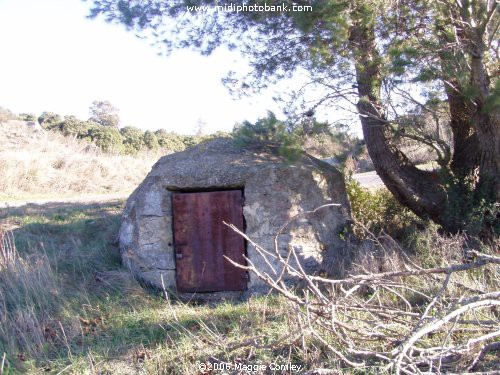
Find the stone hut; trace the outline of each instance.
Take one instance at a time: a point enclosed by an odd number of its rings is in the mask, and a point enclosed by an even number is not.
[[[141,280],[155,287],[164,287],[179,293],[223,292],[230,291],[259,291],[265,285],[252,274],[233,266],[225,257],[231,258],[241,264],[246,262],[245,257],[262,271],[271,274],[281,271],[276,264],[264,262],[253,246],[222,222],[232,223],[253,241],[268,250],[274,251],[274,237],[284,224],[291,221],[277,238],[279,252],[285,256],[292,247],[296,251],[306,272],[319,272],[337,256],[344,246],[341,236],[350,218],[350,210],[342,175],[337,169],[313,157],[304,156],[293,164],[269,151],[237,148],[230,139],[219,138],[198,145],[185,151],[162,157],[127,201],[120,230],[120,249],[124,264]],[[329,203],[340,203],[340,207],[326,206],[312,214],[297,215]]]

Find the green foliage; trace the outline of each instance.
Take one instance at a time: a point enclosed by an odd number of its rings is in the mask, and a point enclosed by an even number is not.
[[[227,132],[223,131],[216,131],[215,133],[207,135],[206,138],[212,139],[213,138],[230,138],[231,136],[231,134]]]
[[[144,132],[143,140],[146,147],[151,150],[156,150],[159,146],[158,138],[156,137],[155,133],[152,132],[148,130]]]
[[[241,147],[263,147],[275,150],[281,155],[292,161],[297,159],[301,156],[302,152],[303,139],[300,138],[297,132],[291,131],[289,127],[282,121],[278,120],[274,113],[268,111],[268,116],[264,118],[260,118],[253,124],[248,121],[236,125],[233,131],[233,137],[237,145]]]
[[[19,120],[26,121],[37,121],[37,117],[33,114],[25,113],[21,113],[17,116]]]
[[[125,148],[125,153],[130,154],[134,154],[141,150],[144,146],[143,134],[144,135],[143,131],[135,127],[128,126],[120,129],[120,131],[123,140],[122,141]]]
[[[47,128],[51,128],[58,125],[58,124],[62,122],[61,116],[60,115],[53,112],[44,111],[38,118],[38,121],[42,127]]]
[[[117,153],[118,154],[123,153],[124,147],[121,134],[118,129],[108,126],[97,126],[95,127],[91,127],[88,131],[88,138],[104,151],[107,152]]]
[[[178,135],[178,136],[181,141],[185,146],[185,148],[187,148],[195,146],[203,141],[205,138],[204,136],[188,135]]]
[[[172,132],[168,132],[164,129],[160,129],[154,133],[156,136],[160,147],[164,148],[170,151],[176,152],[183,151],[186,147],[186,145],[180,137],[180,136]]]
[[[492,91],[488,97],[487,96],[486,101],[484,109],[487,112],[492,112],[496,110],[497,112],[500,108],[500,79],[497,78],[495,81],[495,84]]]
[[[470,176],[467,178],[459,178],[448,175],[444,178],[446,182],[445,187],[448,192],[448,199],[446,208],[445,217],[450,221],[456,223],[459,229],[466,231],[469,235],[476,236],[480,235],[485,238],[499,237],[500,233],[500,202],[491,199],[492,194],[488,191],[484,191],[489,187],[486,185],[480,189],[475,188],[475,176]]]
[[[318,156],[323,157],[334,155],[338,160],[345,159],[345,154],[357,148],[358,140],[352,138],[347,134],[346,129],[339,127],[332,127],[327,123],[319,122],[312,118],[308,117],[298,122],[287,122],[277,119],[274,113],[269,112],[267,117],[258,119],[254,124],[247,121],[236,125],[233,131],[232,136],[236,144],[241,147],[264,147],[273,150],[290,161],[296,160],[306,151]]]
[[[407,231],[412,229],[421,222],[410,210],[400,205],[390,192],[384,188],[373,191],[364,188],[356,181],[352,179],[347,180],[346,187],[351,206],[353,218],[355,219],[354,232],[358,237],[364,238],[366,234],[365,228],[376,235],[380,234],[382,231],[396,238],[400,238]]]
[[[63,135],[68,136],[73,136],[79,139],[84,139],[91,140],[90,133],[91,129],[99,127],[100,125],[94,122],[90,121],[83,121],[79,119],[74,116],[65,116],[63,121],[59,123],[50,124],[46,127],[49,129],[58,129]]]
[[[154,131],[143,131],[137,127],[127,126],[119,129],[115,126],[107,125],[90,120],[82,120],[73,115],[65,116],[62,120],[60,115],[53,112],[45,111],[38,117],[38,121],[44,129],[61,133],[65,136],[78,138],[93,143],[103,151],[121,154],[135,155],[142,150],[156,150],[160,148],[167,152],[179,152],[196,145],[206,140],[221,137],[230,137],[228,133],[220,131],[210,135],[183,135],[161,129]],[[102,114],[100,122],[105,122],[107,111],[112,111],[108,106],[109,102],[94,102],[96,118]],[[14,114],[6,109],[0,107],[0,122],[19,118]],[[23,118],[35,118],[31,115],[24,115]],[[104,112],[99,114],[100,109]]]
[[[120,120],[119,115],[119,110],[108,101],[94,101],[89,109],[90,116],[91,116],[89,120],[93,121],[101,125],[106,126],[115,127],[119,127]]]

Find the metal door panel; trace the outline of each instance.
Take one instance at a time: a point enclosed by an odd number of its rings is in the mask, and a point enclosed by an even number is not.
[[[175,242],[176,258],[177,290],[181,292],[206,292],[242,290],[246,289],[246,272],[230,264],[223,256],[225,255],[238,263],[245,264],[244,257],[244,239],[222,223],[223,221],[234,224],[239,229],[243,231],[242,191],[237,190],[229,191],[204,192],[196,193],[176,193],[172,194],[173,208],[174,238]]]

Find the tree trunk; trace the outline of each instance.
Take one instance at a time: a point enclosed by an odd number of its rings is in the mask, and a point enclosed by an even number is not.
[[[447,95],[451,117],[450,124],[453,136],[453,156],[451,162],[451,169],[454,175],[458,178],[465,178],[473,173],[475,169],[479,166],[480,155],[479,150],[479,144],[472,121],[472,116],[473,110],[467,99],[460,93],[461,89],[457,81],[450,78],[445,86],[445,90]]]
[[[350,42],[356,64],[356,72],[359,100],[357,106],[368,151],[376,171],[386,186],[399,202],[411,209],[414,213],[423,218],[427,217],[444,226],[448,225],[443,219],[446,196],[444,190],[440,188],[438,178],[435,173],[417,169],[400,150],[392,147],[386,134],[387,122],[380,99],[381,80],[380,63],[380,58],[377,51],[373,28],[360,23],[352,26],[350,30]]]
[[[474,99],[475,110],[472,118],[477,136],[480,151],[479,172],[479,187],[481,194],[498,199],[500,198],[500,114],[498,108],[494,108],[488,111],[486,107],[486,100],[489,95],[489,88],[490,84],[484,61],[484,55],[486,48],[484,39],[485,35],[484,31],[479,27],[470,30],[471,52],[471,62],[470,66],[471,72],[471,86],[475,89],[476,95]]]
[[[475,23],[463,17],[471,17],[468,9],[462,8],[463,13],[454,13],[453,18],[463,18],[458,23],[456,37],[461,41],[454,47],[454,60],[450,60],[450,53],[438,52],[442,64],[443,78],[450,111],[454,144],[453,153],[449,169],[445,166],[441,173],[423,171],[416,168],[400,150],[392,146],[387,134],[388,123],[380,97],[382,77],[381,60],[377,48],[373,22],[360,11],[350,29],[349,41],[355,64],[359,100],[357,106],[368,151],[378,174],[386,186],[400,203],[409,208],[420,217],[427,217],[443,226],[445,230],[454,231],[463,229],[478,202],[494,203],[500,197],[500,112],[498,108],[488,109],[486,105],[489,94],[490,82],[484,59],[486,49],[485,28],[489,17],[495,13],[493,7],[489,12],[490,16],[483,17],[484,21]],[[474,95],[473,99],[465,94],[464,85],[468,85]],[[457,39],[441,41],[443,45],[455,46]],[[442,38],[451,38],[445,32],[437,34]],[[470,80],[466,83],[462,82],[464,78]],[[465,30],[462,25],[469,25]]]

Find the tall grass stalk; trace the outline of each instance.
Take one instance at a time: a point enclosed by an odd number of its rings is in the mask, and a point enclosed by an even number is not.
[[[51,267],[46,254],[37,254],[24,258],[20,256],[16,249],[12,232],[0,229],[0,352],[9,354],[21,351],[22,355],[37,357],[46,347],[47,325],[51,315],[59,302],[57,278]]]

